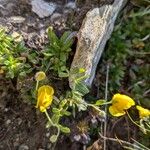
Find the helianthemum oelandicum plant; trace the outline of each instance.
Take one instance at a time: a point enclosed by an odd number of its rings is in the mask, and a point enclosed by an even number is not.
[[[38,95],[36,108],[39,108],[41,112],[45,112],[47,108],[51,105],[53,98],[54,90],[51,86],[47,85],[43,85],[45,86],[41,86],[38,90]]]
[[[137,105],[136,107],[139,112],[139,116],[141,120],[142,119],[150,117],[150,110],[149,110]]]
[[[126,111],[126,110],[135,105],[135,103],[133,99],[126,95],[120,94],[118,93],[114,95],[111,101],[112,101],[112,104],[109,108],[109,110],[110,114],[116,117],[118,117],[124,115],[125,115]]]

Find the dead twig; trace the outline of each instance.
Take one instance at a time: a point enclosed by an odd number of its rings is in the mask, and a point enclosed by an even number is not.
[[[118,139],[113,138],[105,137],[100,133],[99,132],[100,137],[106,140],[107,140],[120,143],[126,145],[124,146],[129,146],[134,149],[139,150],[143,150],[143,148],[142,148],[137,145],[133,144],[129,142]]]
[[[108,93],[108,86],[109,72],[109,65],[108,63],[106,73],[106,77],[105,90],[105,99],[107,103]],[[107,130],[107,104],[105,107],[105,111],[106,115],[104,125],[104,138],[106,136]],[[104,150],[106,150],[106,139],[104,139]]]

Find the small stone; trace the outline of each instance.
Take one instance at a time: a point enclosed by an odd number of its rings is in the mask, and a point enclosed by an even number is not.
[[[61,16],[61,14],[59,13],[55,13],[51,16],[51,20],[54,21],[56,19],[60,18]]]
[[[13,16],[9,18],[8,17],[8,21],[12,23],[18,23],[19,24],[24,22],[25,20],[25,18],[20,16]]]
[[[33,0],[31,3],[32,7],[32,11],[36,13],[40,18],[48,17],[48,16],[52,15],[52,14],[55,10],[57,6],[56,5],[56,4],[51,2],[49,3],[42,0]]]
[[[50,137],[50,133],[48,133],[50,132],[46,133],[46,137]]]
[[[94,116],[91,120],[92,124],[97,124],[97,120]]]
[[[66,8],[75,9],[76,7],[76,6],[75,2],[70,2],[65,5]]]
[[[18,147],[19,145],[19,138],[16,138],[14,143],[13,144],[14,147]]]
[[[12,122],[11,121],[9,118],[6,122],[7,126],[8,125]]]
[[[29,147],[27,145],[21,144],[23,145],[20,145],[18,150],[29,150]]]
[[[23,37],[17,32],[14,31],[11,35],[14,39],[15,42],[19,42],[23,41]]]
[[[5,107],[4,112],[8,112],[9,110],[10,109],[6,108]]]
[[[22,119],[20,118],[18,118],[18,125],[21,125],[22,121]]]
[[[81,136],[79,135],[75,135],[74,137],[75,141],[79,141],[81,138]]]

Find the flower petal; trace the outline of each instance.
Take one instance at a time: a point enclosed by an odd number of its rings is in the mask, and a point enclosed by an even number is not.
[[[139,116],[141,119],[147,117],[149,117],[150,115],[150,110],[144,108],[138,105],[136,107],[139,112]]]
[[[112,99],[112,105],[116,107],[116,109],[120,110],[124,110],[128,109],[132,106],[136,104],[135,103],[133,99],[126,95],[120,94],[118,93],[114,95]]]
[[[38,90],[38,99],[37,97],[38,100],[37,101],[36,108],[40,108],[40,111],[43,112],[47,109],[47,106],[48,108],[51,104],[53,99],[54,90],[51,86],[45,85],[43,86],[41,86]]]
[[[121,110],[122,111],[118,111],[115,107],[111,106],[109,107],[109,111],[111,115],[116,117],[123,116],[125,113],[125,111]]]

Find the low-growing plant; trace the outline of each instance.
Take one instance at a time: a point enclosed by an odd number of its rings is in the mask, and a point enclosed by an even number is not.
[[[86,77],[84,68],[77,68],[69,72],[69,68],[67,68],[67,61],[73,40],[69,36],[69,32],[64,33],[61,38],[58,38],[51,27],[48,30],[48,34],[50,42],[45,50],[43,51],[44,57],[42,61],[42,67],[37,68],[45,71],[46,72],[40,71],[35,74],[36,86],[31,89],[32,96],[36,101],[36,108],[46,115],[48,121],[45,128],[55,128],[56,133],[50,136],[50,142],[56,142],[61,132],[67,134],[71,132],[70,128],[62,123],[62,118],[65,116],[73,116],[75,119],[77,110],[80,111],[86,111],[90,106],[101,117],[105,120],[106,119],[107,111],[103,111],[102,106],[111,104],[108,109],[110,114],[115,117],[119,117],[127,114],[130,120],[141,129],[142,132],[146,134],[146,133],[150,132],[150,110],[138,105],[136,107],[139,113],[139,119],[135,122],[129,114],[128,109],[132,109],[136,105],[136,101],[130,97],[126,95],[118,93],[114,95],[110,101],[102,100],[95,100],[96,102],[92,103],[85,101],[84,97],[89,91],[88,87],[85,84]],[[29,54],[29,50],[25,47],[22,41],[15,40],[11,35],[6,34],[5,30],[0,29],[0,74],[5,73],[7,77],[13,79],[22,76],[24,76],[32,71],[31,67],[28,62],[35,64],[41,65],[38,59],[31,59],[36,57],[36,53],[26,56],[23,54]],[[113,36],[111,40],[112,44],[107,47],[113,52],[109,53],[106,53],[106,58],[110,56],[112,57],[107,60],[111,64],[110,71],[111,77],[110,81],[111,85],[110,90],[111,91],[121,86],[121,81],[125,74],[125,68],[124,66],[127,62],[127,58],[130,53],[129,49],[134,46],[136,48],[145,46],[143,42],[139,39],[134,39],[128,42],[130,45],[126,45],[122,42],[131,34],[127,32],[122,35],[123,30],[117,29]],[[46,80],[46,74],[44,74],[50,70],[53,70],[60,77],[70,77],[71,82],[69,91],[67,91],[65,96],[56,97],[55,94],[54,88],[48,84],[49,82],[45,84],[42,80]],[[88,131],[89,127],[81,121],[77,126],[80,132],[84,132]],[[47,110],[51,107],[50,111]]]
[[[127,114],[132,122],[138,126],[144,133],[150,132],[149,128],[150,124],[149,126],[150,121],[149,120],[150,114],[150,110],[144,108],[140,106],[136,106],[139,112],[139,119],[140,117],[139,123],[141,124],[136,123],[131,117],[128,112],[128,109],[135,105],[135,101],[130,97],[126,95],[120,94],[118,93],[113,96],[112,100],[107,102],[104,100],[99,100],[94,104],[87,103],[84,99],[84,95],[88,93],[88,90],[84,83],[85,82],[81,82],[85,75],[81,76],[80,76],[79,80],[78,78],[74,80],[74,84],[72,87],[71,91],[67,94],[65,98],[56,98],[54,95],[54,91],[53,87],[48,85],[44,85],[39,87],[39,83],[40,81],[45,79],[46,76],[44,72],[39,72],[35,75],[36,83],[37,81],[35,90],[37,97],[36,109],[38,107],[40,111],[45,113],[46,117],[47,117],[48,121],[46,126],[47,128],[54,127],[57,129],[57,133],[52,135],[51,134],[50,141],[52,142],[56,142],[61,132],[68,134],[70,131],[69,127],[67,127],[61,124],[61,118],[65,116],[68,116],[73,115],[75,118],[76,107],[77,107],[79,111],[84,111],[88,109],[88,107],[91,107],[97,111],[101,117],[105,118],[105,113],[100,107],[100,106],[108,104],[112,104],[109,107],[109,111],[111,115],[115,117],[119,117],[124,115]],[[50,115],[47,110],[49,106],[52,106],[51,111]],[[68,108],[72,108],[72,112],[68,111]]]
[[[82,74],[83,76],[80,75],[80,78],[74,79],[75,83],[71,90],[72,91],[67,92],[66,97],[62,98],[63,97],[58,98],[54,96],[54,91],[53,87],[48,85],[44,85],[39,87],[39,82],[45,79],[46,76],[44,72],[37,72],[35,76],[36,81],[36,85],[35,89],[37,100],[36,108],[39,108],[40,111],[45,113],[46,116],[48,120],[48,122],[46,126],[48,128],[53,127],[57,128],[57,133],[51,136],[50,139],[51,142],[56,142],[56,141],[59,136],[60,132],[66,133],[70,133],[70,129],[67,127],[61,124],[61,118],[65,116],[68,116],[73,115],[75,118],[76,107],[77,107],[79,111],[83,111],[87,110],[88,107],[91,107],[98,111],[100,116],[105,117],[105,113],[96,105],[94,104],[90,104],[85,101],[83,97],[86,94],[89,92],[88,88],[85,86],[83,82],[81,82],[85,76],[86,75]],[[52,111],[50,115],[49,114],[47,110],[48,106],[52,106]],[[72,108],[72,112],[68,111],[68,108]],[[79,69],[82,70],[84,69]],[[81,72],[82,73],[85,71]]]
[[[22,41],[19,41],[14,38],[10,35],[6,34],[6,33],[5,29],[1,28],[0,31],[0,67],[4,72],[7,78],[12,78],[10,79],[17,78],[19,76],[24,76],[28,73],[31,72],[31,68],[29,64],[27,62],[26,64],[27,59],[23,54],[27,52],[27,50]],[[18,38],[17,36],[16,38]]]
[[[69,38],[70,32],[64,32],[64,33],[59,39],[53,30],[52,26],[51,28],[50,26],[48,29],[48,37],[50,41],[46,48],[43,52],[44,56],[44,58],[42,62],[42,67],[45,72],[47,72],[49,69],[54,71],[54,72],[58,74],[59,77],[68,77],[69,73],[69,71],[67,67],[67,61],[69,54],[69,53],[71,50],[71,48],[70,48],[73,42],[73,39],[71,38]]]

